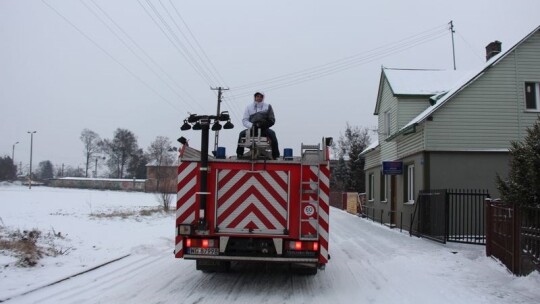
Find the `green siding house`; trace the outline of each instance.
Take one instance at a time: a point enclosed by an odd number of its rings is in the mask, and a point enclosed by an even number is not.
[[[510,142],[523,139],[526,133],[526,128],[532,125],[540,113],[540,26],[509,49],[501,52],[501,43],[497,41],[490,43],[486,48],[487,63],[477,71],[451,71],[398,69],[382,68],[377,99],[374,114],[378,116],[378,141],[364,150],[367,197],[367,206],[379,210],[384,222],[390,225],[398,224],[398,216],[403,214],[403,227],[408,228],[419,190],[455,188],[488,189],[493,199],[500,196],[495,184],[496,174],[507,176]],[[383,175],[382,164],[386,161],[398,161],[403,163],[402,175]]]

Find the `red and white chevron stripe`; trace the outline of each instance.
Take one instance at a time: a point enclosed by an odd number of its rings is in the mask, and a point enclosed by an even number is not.
[[[219,170],[218,175],[217,212],[217,219],[216,224],[220,232],[248,233],[283,234],[288,222],[289,195],[288,191],[289,171],[259,171],[255,172],[244,170]]]
[[[178,168],[177,191],[176,227],[180,224],[191,224],[195,222],[197,218],[196,217],[197,208],[196,203],[196,193],[198,190],[197,179],[199,168],[199,162],[182,162]],[[179,258],[183,256],[183,248],[182,237],[178,235],[178,231],[176,231],[175,256]]]
[[[330,181],[330,170],[329,166],[320,166],[319,185],[319,234],[320,248],[319,263],[324,264],[328,263],[329,227],[329,210],[330,212],[329,203]]]

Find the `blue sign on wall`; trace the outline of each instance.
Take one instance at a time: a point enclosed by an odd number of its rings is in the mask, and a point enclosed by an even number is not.
[[[402,161],[383,161],[383,174],[386,175],[399,175],[403,174],[403,165]]]

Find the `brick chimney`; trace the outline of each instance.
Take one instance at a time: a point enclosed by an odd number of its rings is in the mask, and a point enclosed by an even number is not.
[[[496,40],[496,41],[489,43],[486,47],[486,61],[488,61],[494,56],[500,53],[501,51],[501,42]]]

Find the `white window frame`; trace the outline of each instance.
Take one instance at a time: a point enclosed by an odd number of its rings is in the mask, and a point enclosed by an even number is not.
[[[374,201],[375,179],[375,175],[374,173],[370,173],[368,177],[369,177],[369,184],[368,201]]]
[[[386,111],[384,114],[384,128],[385,134],[386,136],[390,136],[391,132],[391,115],[390,111]]]
[[[383,175],[383,181],[382,185],[383,189],[382,195],[383,193],[383,197],[381,197],[381,202],[388,202],[388,193],[389,195],[388,191],[389,187],[389,179],[390,175]]]
[[[530,81],[526,81],[525,84],[524,100],[525,104],[525,110],[528,111],[533,111],[537,112],[540,111],[540,82]],[[535,97],[534,95],[535,101],[535,108],[528,108],[527,105],[527,101],[526,97],[527,93],[527,84],[533,84],[535,88]]]
[[[415,195],[414,187],[415,183],[414,176],[414,164],[412,164],[407,166],[407,202],[413,205],[414,201],[414,193]]]

